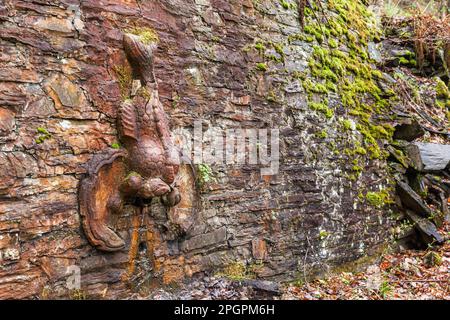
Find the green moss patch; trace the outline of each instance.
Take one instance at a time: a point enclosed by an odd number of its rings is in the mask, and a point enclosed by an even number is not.
[[[316,43],[313,47],[313,52],[308,64],[310,73],[303,81],[303,87],[307,94],[309,108],[324,115],[325,119],[333,121],[335,111],[329,102],[330,94],[338,94],[340,102],[346,111],[347,117],[351,118],[356,125],[349,119],[341,120],[341,130],[351,137],[344,142],[347,146],[344,153],[353,160],[353,165],[349,167],[353,181],[363,170],[364,164],[372,159],[385,159],[388,155],[383,149],[383,142],[392,140],[393,128],[386,124],[380,123],[378,119],[383,115],[389,114],[391,99],[395,98],[393,91],[389,94],[381,90],[377,82],[383,79],[383,74],[373,66],[375,62],[370,60],[367,47],[369,42],[378,40],[381,33],[376,27],[375,20],[363,1],[337,0],[330,0],[323,4],[327,13],[327,17],[318,22],[314,16],[322,17],[321,10],[313,7],[317,14],[306,18],[307,24],[304,29],[304,33],[289,37],[290,42],[310,36],[314,37]],[[341,159],[347,163],[349,159]]]
[[[42,127],[39,127],[36,129],[37,137],[35,140],[36,144],[40,144],[44,143],[44,142],[52,137],[52,136],[48,131],[48,130]]]
[[[392,204],[393,202],[392,197],[389,191],[390,190],[381,190],[383,191],[375,192],[368,192],[365,197],[368,203],[373,206],[377,208],[381,208],[385,206],[385,205]]]
[[[157,34],[153,29],[146,27],[135,27],[124,31],[127,33],[133,34],[140,37],[141,42],[148,45],[148,44],[157,43],[159,42],[159,38]]]
[[[133,78],[132,77],[132,72],[131,68],[127,65],[120,65],[114,67],[114,70],[116,74],[122,99],[124,101],[130,98],[131,91],[132,87]]]

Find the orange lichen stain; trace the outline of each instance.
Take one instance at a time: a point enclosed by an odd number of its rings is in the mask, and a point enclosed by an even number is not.
[[[195,274],[200,272],[203,270],[202,257],[203,256],[197,255],[199,256],[194,256],[194,257],[187,260],[186,263],[184,270],[187,277],[191,277]]]
[[[127,280],[132,276],[135,270],[136,260],[139,247],[139,236],[140,218],[141,218],[139,214],[135,214],[132,218],[132,228],[133,228],[132,232],[129,252],[129,256],[127,272],[125,275],[125,279],[123,280]],[[136,213],[139,213],[140,209],[136,208]]]
[[[147,229],[146,233],[147,249],[147,254],[152,263],[153,269],[156,273],[157,272],[161,269],[161,263],[156,260],[154,255],[156,246],[161,245],[162,239],[161,241],[159,234],[150,218],[146,214],[146,223]]]
[[[273,176],[267,175],[263,175],[262,178],[265,183],[268,184],[272,181]]]
[[[181,281],[185,276],[184,267],[185,260],[183,256],[181,256],[175,259],[167,259],[164,263],[163,283],[165,284],[169,284]]]

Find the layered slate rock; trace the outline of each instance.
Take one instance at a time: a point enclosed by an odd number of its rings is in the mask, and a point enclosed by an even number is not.
[[[343,263],[373,254],[387,242],[391,222],[387,211],[362,203],[358,195],[362,188],[386,186],[387,166],[379,159],[365,159],[359,176],[348,177],[348,172],[360,168],[345,159],[349,141],[363,138],[354,122],[349,127],[354,136],[343,135],[340,118],[349,116],[334,92],[330,93],[330,104],[336,111],[331,120],[309,107],[302,78],[309,77],[309,62],[318,42],[302,32],[297,10],[287,10],[279,1],[180,1],[96,1],[5,1],[0,6],[0,97],[0,298],[72,297],[84,293],[91,298],[112,298],[125,297],[148,286],[177,282],[192,275],[216,271],[238,261],[244,262],[260,278],[275,280],[292,280],[304,272],[323,272]],[[159,35],[160,44],[155,56],[155,75],[159,84],[161,102],[171,120],[171,125],[181,142],[185,130],[192,131],[196,120],[220,128],[280,129],[280,170],[278,175],[261,177],[260,166],[248,165],[237,167],[215,163],[210,170],[214,176],[202,189],[181,179],[180,185],[185,189],[199,192],[197,215],[192,215],[192,202],[186,196],[176,210],[166,213],[157,202],[150,204],[140,216],[126,205],[122,215],[112,216],[109,222],[125,241],[124,249],[114,253],[100,253],[90,245],[81,229],[78,199],[79,180],[86,171],[85,164],[97,154],[118,144],[116,122],[118,107],[129,95],[130,70],[122,46],[123,32],[135,27],[153,30]],[[168,217],[182,227],[183,237],[163,237],[171,226],[165,224]],[[81,290],[67,289],[66,280],[80,267]],[[353,50],[341,43],[344,54]],[[265,43],[264,53],[258,43]],[[313,90],[324,89],[317,84]]]

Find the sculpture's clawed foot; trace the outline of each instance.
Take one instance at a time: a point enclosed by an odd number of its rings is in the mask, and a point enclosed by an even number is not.
[[[122,238],[119,237],[113,230],[103,223],[97,221],[93,221],[90,225],[91,232],[95,240],[95,244],[98,249],[106,251],[117,251],[125,247],[125,243]]]
[[[177,205],[181,200],[181,196],[178,189],[177,188],[173,188],[172,190],[161,198],[162,204],[168,207],[173,207]]]
[[[141,189],[138,191],[138,195],[143,198],[149,199],[155,197],[159,197],[164,195],[170,192],[170,186],[165,183],[165,182],[158,178],[153,178],[155,179],[150,179],[145,181],[142,185]]]

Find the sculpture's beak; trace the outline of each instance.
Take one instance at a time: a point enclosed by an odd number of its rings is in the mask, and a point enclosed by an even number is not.
[[[151,83],[155,83],[155,78],[153,74],[153,53],[156,48],[156,43],[144,44],[138,35],[131,34],[129,33],[125,33],[123,38],[124,46],[125,51],[134,70],[136,74],[144,84]]]

